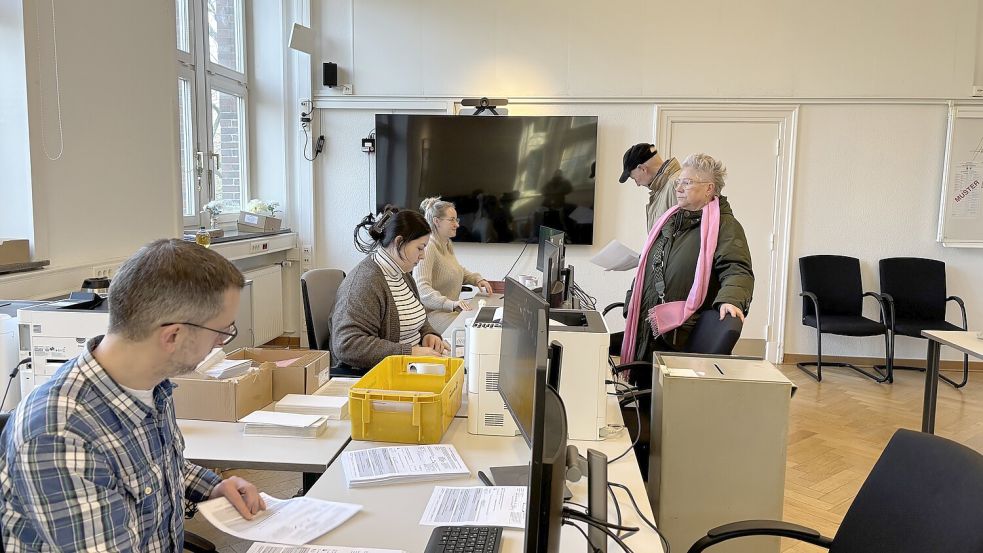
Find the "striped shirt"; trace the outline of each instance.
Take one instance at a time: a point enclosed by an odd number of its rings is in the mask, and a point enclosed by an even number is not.
[[[406,282],[406,276],[396,262],[382,247],[376,249],[374,260],[382,271],[399,313],[399,343],[403,344],[418,345],[421,341],[421,329],[426,320],[426,312],[422,304]]]
[[[121,551],[165,552],[181,551],[184,537],[183,499],[206,500],[221,478],[213,472],[185,461],[183,454],[184,441],[176,423],[172,398],[173,383],[166,379],[154,388],[152,408],[125,392],[96,361],[91,352],[102,337],[90,341],[84,354],[60,367],[50,381],[37,388],[18,407],[2,434],[3,453],[0,457],[0,517],[4,550],[8,553],[26,551]]]

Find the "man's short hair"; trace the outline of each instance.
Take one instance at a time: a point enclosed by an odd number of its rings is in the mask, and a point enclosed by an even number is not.
[[[177,239],[161,239],[144,246],[123,264],[112,281],[109,290],[110,332],[132,341],[143,340],[164,323],[178,322],[203,323],[217,316],[224,307],[224,293],[231,288],[241,289],[246,284],[243,275],[230,261],[216,252],[193,243]]]

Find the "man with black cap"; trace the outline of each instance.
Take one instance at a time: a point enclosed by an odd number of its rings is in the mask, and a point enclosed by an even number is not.
[[[662,214],[677,203],[672,183],[680,171],[680,165],[674,157],[664,161],[653,144],[639,143],[628,149],[623,158],[623,170],[619,182],[624,183],[630,177],[635,181],[637,186],[642,186],[649,189],[649,198],[647,206],[647,229],[649,230]]]

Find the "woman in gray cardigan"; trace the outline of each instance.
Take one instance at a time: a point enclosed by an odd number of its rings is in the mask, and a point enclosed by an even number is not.
[[[388,206],[378,218],[368,214],[354,229],[355,247],[367,255],[342,281],[332,316],[331,351],[333,356],[356,369],[369,370],[386,357],[392,355],[441,356],[449,352],[449,346],[429,324],[415,283],[409,274],[421,259],[430,237],[430,227],[421,214]]]

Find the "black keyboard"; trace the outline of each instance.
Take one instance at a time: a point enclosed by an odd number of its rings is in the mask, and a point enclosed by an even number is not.
[[[440,526],[433,529],[425,553],[498,553],[501,548],[502,527],[490,526]]]

